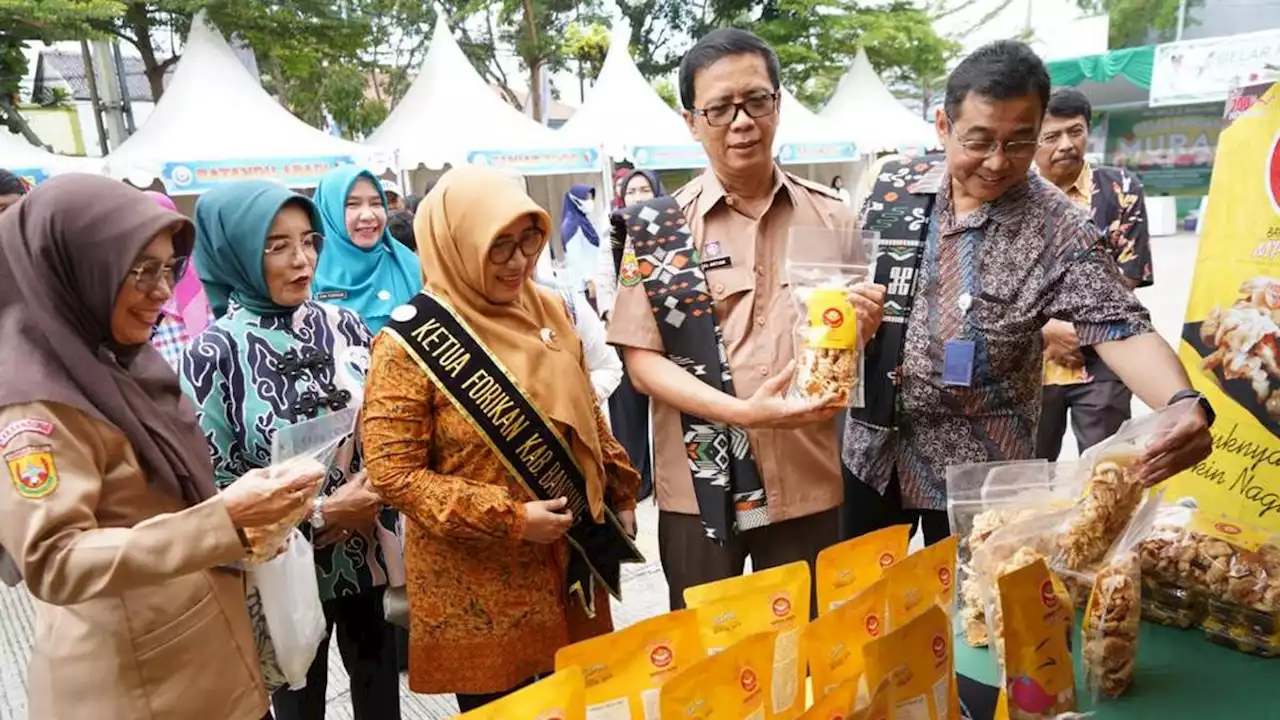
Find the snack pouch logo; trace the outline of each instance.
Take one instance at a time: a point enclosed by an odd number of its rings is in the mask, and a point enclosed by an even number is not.
[[[809,345],[816,348],[849,350],[857,348],[857,323],[850,320],[854,317],[854,309],[848,298],[847,292],[842,289],[818,288],[813,291],[808,303]]]

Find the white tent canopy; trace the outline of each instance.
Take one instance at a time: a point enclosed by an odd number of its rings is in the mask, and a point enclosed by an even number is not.
[[[812,164],[849,162],[857,160],[860,152],[853,130],[839,121],[820,117],[806,107],[786,89],[782,87],[781,94],[779,125],[774,144],[779,161],[784,164]]]
[[[701,145],[694,141],[681,117],[666,104],[641,74],[629,52],[630,27],[624,22],[613,26],[610,46],[598,77],[581,106],[559,131],[584,143],[601,147],[612,160],[627,160],[647,169],[689,168],[705,166],[707,161]]]
[[[821,118],[837,122],[848,129],[862,152],[869,153],[884,150],[917,151],[937,145],[937,136],[933,126],[916,115],[892,95],[873,68],[864,50],[860,48],[851,67],[841,79],[833,96],[820,113]]]
[[[465,163],[501,166],[529,176],[598,171],[599,159],[595,146],[587,145],[539,124],[499,98],[475,70],[452,35],[442,14],[437,20],[429,50],[414,83],[383,124],[369,137],[372,144],[395,149],[401,165],[411,170],[421,164],[432,170]]]
[[[259,79],[252,76],[215,28],[210,27],[202,12],[195,17],[182,56],[165,93],[143,126],[106,159],[108,173],[143,187],[160,177],[170,194],[196,194],[221,181],[263,177],[279,180],[293,187],[310,187],[332,166],[346,162],[366,162],[386,166],[389,155],[378,157],[368,148],[328,134],[293,116],[262,88]]]
[[[67,156],[52,153],[31,144],[24,138],[5,130],[0,130],[0,167],[28,180],[34,184],[41,182],[49,176],[69,172],[102,173],[102,160]]]

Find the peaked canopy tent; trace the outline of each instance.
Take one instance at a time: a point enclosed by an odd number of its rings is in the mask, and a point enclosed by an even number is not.
[[[866,163],[852,133],[839,123],[821,117],[811,111],[784,87],[781,92],[779,125],[774,144],[775,156],[787,171],[814,181],[829,185],[835,176],[841,177],[846,188],[854,188],[857,179],[865,169]]]
[[[31,144],[23,137],[0,129],[0,167],[13,173],[34,186],[54,175],[71,172],[101,174],[103,169],[101,159],[96,159],[66,156],[52,153]]]
[[[600,185],[600,159],[597,147],[543,126],[498,97],[470,63],[453,36],[442,13],[437,20],[428,52],[413,84],[382,125],[369,137],[370,144],[395,150],[400,165],[410,171],[411,186],[419,193],[448,165],[475,164],[498,167],[530,178],[526,184],[531,196],[551,213],[558,228],[562,196],[574,181]]]
[[[336,165],[357,162],[381,169],[391,165],[392,155],[329,135],[292,115],[265,91],[202,12],[194,18],[182,57],[163,96],[141,128],[106,158],[107,173],[145,188],[159,178],[170,195],[198,195],[221,182],[252,178],[276,179],[293,188],[313,187],[323,174]]]
[[[841,79],[833,96],[819,114],[823,118],[846,126],[863,153],[875,153],[883,151],[897,151],[906,154],[918,153],[937,145],[937,135],[932,124],[922,119],[900,102],[886,87],[872,66],[864,50],[860,48],[849,70]]]
[[[706,167],[707,159],[701,145],[694,141],[680,115],[669,107],[641,74],[629,52],[630,27],[624,22],[612,27],[610,46],[595,83],[587,93],[584,102],[559,132],[582,142],[601,147],[608,158],[614,161],[626,160],[638,167],[650,170],[684,169]]]

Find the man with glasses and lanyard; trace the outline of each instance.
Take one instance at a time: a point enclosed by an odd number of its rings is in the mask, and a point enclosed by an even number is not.
[[[898,324],[889,316],[868,350],[867,365],[891,367],[894,383],[877,384],[874,373],[867,384],[868,408],[889,408],[884,414],[870,419],[854,410],[846,424],[843,457],[847,472],[844,534],[853,537],[891,524],[921,522],[926,542],[936,542],[949,534],[946,510],[946,468],[958,464],[1034,458],[1041,399],[1043,328],[1050,319],[1073,323],[1081,347],[1090,347],[1143,402],[1153,409],[1186,398],[1197,398],[1200,409],[1146,449],[1140,477],[1150,486],[1206,458],[1211,449],[1212,407],[1194,390],[1175,352],[1154,332],[1148,315],[1117,268],[1112,251],[1087,211],[1030,168],[1036,154],[1051,87],[1043,61],[1024,43],[1001,40],[978,49],[959,64],[948,78],[944,107],[936,119],[939,142],[946,150],[931,188],[924,179],[893,190],[894,170],[882,171],[863,224],[895,240],[920,242],[917,262],[902,293],[890,286],[890,300],[908,305]],[[929,209],[922,223],[894,226],[892,209],[912,203]],[[901,336],[893,349],[882,347],[894,337],[894,328]],[[897,231],[918,233],[915,238],[888,235]],[[903,173],[930,163],[914,161]],[[877,264],[877,277],[891,264]],[[930,203],[915,202],[930,192]]]
[[[653,398],[654,476],[659,510],[659,550],[673,609],[683,608],[685,588],[742,574],[748,556],[755,571],[815,557],[820,550],[838,541],[838,507],[843,499],[834,408],[786,398],[792,377],[794,330],[799,317],[783,276],[789,232],[792,228],[856,229],[854,215],[829,188],[785,174],[774,161],[772,148],[779,118],[779,64],[775,52],[757,36],[739,29],[720,29],[705,35],[682,60],[678,76],[686,123],[707,154],[711,167],[669,198],[657,198],[620,210],[614,228],[621,250],[620,283],[609,327],[609,342],[622,348],[635,387]],[[883,288],[867,285],[848,297],[865,336],[875,333],[883,306]]]

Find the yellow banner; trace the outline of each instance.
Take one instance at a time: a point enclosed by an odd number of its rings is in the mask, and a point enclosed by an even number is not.
[[[1166,498],[1194,497],[1201,509],[1280,532],[1280,180],[1280,86],[1267,88],[1249,110],[1237,116],[1221,134],[1179,354],[1195,386],[1209,398],[1219,416],[1213,429],[1214,451],[1210,458],[1169,482]]]

